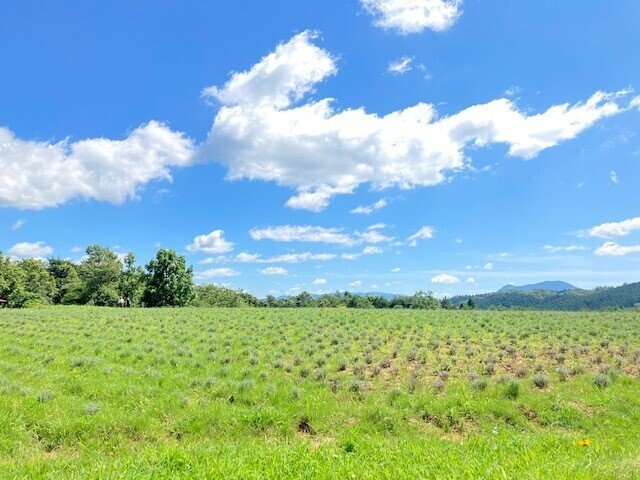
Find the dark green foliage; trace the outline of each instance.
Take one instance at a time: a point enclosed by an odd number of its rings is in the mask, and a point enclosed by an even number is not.
[[[19,306],[20,300],[24,294],[24,271],[8,258],[5,258],[0,252],[0,298],[8,301],[10,306]]]
[[[120,276],[118,286],[118,292],[121,298],[125,300],[128,306],[138,305],[144,289],[144,274],[141,267],[135,265],[135,257],[133,253],[128,253],[123,260],[124,267]]]
[[[195,287],[195,298],[191,305],[202,307],[226,307],[269,306],[275,306],[276,301],[275,297],[267,298],[264,303],[252,295],[241,290],[236,290],[230,289],[221,285],[207,284],[209,285],[199,285]]]
[[[24,286],[26,294],[30,294],[44,304],[47,304],[52,302],[57,290],[55,280],[50,274],[42,261],[32,258],[21,260],[17,265],[24,271]]]
[[[56,285],[56,291],[53,297],[53,302],[58,303],[67,304],[82,303],[84,292],[84,285],[79,276],[77,267],[72,261],[56,258],[50,258],[47,263],[47,270],[54,280]]]
[[[121,273],[122,265],[116,253],[106,247],[96,244],[86,248],[86,257],[79,266],[79,274],[84,284],[83,302],[100,306],[114,305],[118,298],[117,287],[119,279]]]
[[[193,275],[193,268],[186,266],[186,258],[169,249],[160,249],[153,260],[146,266],[147,272],[147,279],[142,301],[146,305],[152,307],[179,306],[185,306],[194,299]]]
[[[585,290],[579,289],[562,291],[558,292],[549,290],[517,291],[513,290],[477,295],[470,297],[463,296],[453,297],[452,301],[457,303],[464,302],[470,302],[482,309],[493,308],[508,308],[550,310],[595,310],[633,308],[640,305],[640,282],[636,283],[626,284],[619,287],[599,287],[592,290]]]

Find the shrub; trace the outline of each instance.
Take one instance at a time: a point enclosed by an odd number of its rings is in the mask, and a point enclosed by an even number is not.
[[[506,383],[505,391],[504,391],[506,398],[511,399],[515,399],[519,397],[520,391],[520,383],[517,381],[512,379]]]
[[[593,381],[595,386],[599,388],[605,388],[610,385],[610,381],[609,377],[603,374],[597,374],[594,379]]]
[[[537,373],[533,378],[532,381],[534,385],[538,388],[542,389],[548,386],[549,382],[549,380],[547,376],[541,373]]]

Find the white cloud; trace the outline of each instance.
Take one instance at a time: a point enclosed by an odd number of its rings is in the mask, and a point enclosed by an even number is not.
[[[408,238],[409,244],[411,246],[417,246],[417,240],[422,239],[430,239],[434,237],[435,229],[430,226],[423,226],[415,233]]]
[[[255,228],[250,230],[250,235],[253,240],[264,240],[264,239],[282,242],[291,242],[295,241],[302,242],[313,242],[334,244],[349,245],[353,243],[353,239],[340,228],[329,228],[317,226],[294,226],[287,225],[283,226],[277,226],[262,228]]]
[[[209,269],[202,272],[197,273],[196,276],[197,279],[206,280],[210,280],[215,278],[224,277],[228,277],[237,276],[241,273],[231,268],[212,268],[214,269]]]
[[[386,236],[380,232],[380,228],[372,228],[370,227],[364,232],[355,232],[356,237],[361,241],[367,243],[382,243],[389,242],[393,241],[395,237]],[[377,225],[373,225],[376,227]]]
[[[483,269],[488,270],[492,270],[493,268],[493,263],[489,262],[484,265]]]
[[[363,283],[359,280],[357,280],[349,284],[351,286],[359,286]]]
[[[374,17],[374,25],[404,35],[421,32],[426,29],[437,31],[443,31],[451,27],[457,20],[461,13],[461,0],[361,0],[362,7]]]
[[[20,242],[12,246],[7,252],[9,256],[17,258],[36,258],[41,259],[51,255],[53,251],[52,247],[48,246],[45,242],[40,241],[38,242]]]
[[[216,159],[227,167],[229,179],[259,179],[295,189],[297,193],[286,202],[289,207],[318,211],[326,207],[334,195],[351,193],[361,184],[368,183],[376,189],[425,187],[441,183],[451,174],[468,167],[467,147],[480,147],[498,143],[508,145],[508,156],[532,158],[545,149],[576,136],[599,120],[619,113],[626,108],[619,105],[618,100],[625,92],[617,94],[597,92],[585,102],[556,105],[539,114],[528,114],[519,110],[511,100],[504,98],[473,106],[448,116],[438,117],[434,105],[422,103],[382,116],[366,112],[364,108],[335,110],[331,97],[299,103],[316,85],[336,72],[335,60],[329,53],[313,44],[314,36],[307,32],[294,37],[246,72],[234,73],[225,86],[212,91],[222,103],[207,140],[199,152],[203,159]]]
[[[609,238],[628,235],[632,231],[640,230],[640,217],[636,217],[617,222],[605,223],[591,228],[586,232],[590,237]]]
[[[375,223],[377,224],[373,224],[368,227],[367,226],[367,230],[379,230],[383,229],[387,227],[387,225],[383,223]]]
[[[406,55],[389,63],[388,67],[388,71],[393,74],[397,75],[399,74],[403,74],[412,69],[411,63],[412,63],[415,57],[410,57]]]
[[[15,230],[13,231],[20,229],[26,222],[26,221],[22,219],[18,219],[12,226],[12,230]]]
[[[298,101],[306,94],[314,91],[315,85],[327,77],[336,73],[335,59],[325,51],[315,45],[310,41],[317,38],[317,32],[305,31],[296,35],[287,42],[277,46],[275,51],[264,57],[247,72],[233,72],[228,82],[221,88],[214,86],[203,89],[204,96],[214,97],[223,105],[266,105],[276,107],[286,107],[293,101]]]
[[[187,250],[194,252],[200,252],[212,254],[221,254],[229,252],[233,250],[234,243],[223,239],[224,231],[219,229],[213,231],[208,234],[199,235],[195,237],[193,243],[187,246]]]
[[[245,256],[244,260],[239,257],[243,254],[240,254],[236,257],[238,261],[245,262],[253,261],[257,263],[300,263],[308,261],[326,261],[334,259],[337,255],[328,253],[320,253],[316,254],[308,252],[303,253],[295,253],[283,254],[268,258],[259,258],[252,260],[248,260]]]
[[[612,170],[610,173],[610,178],[611,182],[615,184],[619,183],[618,177],[616,172]]]
[[[454,242],[459,245],[463,244],[463,240],[460,238],[456,238],[455,237]]]
[[[468,277],[466,281],[466,283],[470,284],[474,284],[475,283],[475,279],[472,277]]]
[[[263,275],[287,275],[288,273],[286,269],[282,267],[268,267],[264,269],[259,272]]]
[[[363,249],[362,253],[365,255],[375,254],[379,254],[384,253],[382,249],[376,246],[367,246]]]
[[[152,121],[137,128],[123,140],[113,140],[102,138],[87,139],[74,142],[64,140],[57,143],[22,140],[7,129],[0,126],[0,206],[24,209],[39,209],[60,205],[76,198],[96,200],[119,204],[136,197],[140,189],[151,180],[171,180],[170,168],[185,166],[192,162],[193,143],[181,133],[172,131],[166,125]]]
[[[343,253],[340,257],[344,260],[354,260],[358,259],[361,255],[361,253]]]
[[[606,242],[595,251],[595,254],[599,256],[621,256],[633,253],[637,253],[640,252],[640,245],[624,246],[616,242],[612,241]]]
[[[311,283],[314,285],[326,285],[327,283],[326,279],[321,278],[317,278]]]
[[[83,249],[82,248],[78,246],[75,246],[71,248],[71,252],[74,253],[78,253],[83,251]]]
[[[382,198],[373,204],[366,206],[359,206],[350,211],[354,214],[361,214],[368,215],[372,213],[373,211],[378,210],[384,208],[387,204],[386,199]]]
[[[431,278],[431,283],[438,284],[455,284],[460,282],[459,278],[455,276],[442,273],[444,274],[439,274]]]
[[[394,267],[396,268],[392,268],[391,271],[393,273],[398,273],[402,270],[401,269],[400,267]]]
[[[586,247],[579,245],[575,245],[574,244],[567,246],[561,246],[543,245],[543,249],[551,253],[566,252],[570,252],[582,250],[586,250]]]

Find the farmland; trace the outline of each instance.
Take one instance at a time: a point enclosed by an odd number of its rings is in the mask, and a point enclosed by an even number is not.
[[[524,478],[638,478],[640,467],[640,312],[554,312],[320,309],[125,309],[56,306],[47,308],[0,311],[0,478]]]

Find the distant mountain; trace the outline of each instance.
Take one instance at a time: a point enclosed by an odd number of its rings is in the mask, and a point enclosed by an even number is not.
[[[640,306],[640,282],[614,287],[599,287],[592,290],[576,289],[557,291],[546,289],[521,290],[515,289],[502,290],[492,293],[469,296],[456,296],[450,300],[455,304],[459,304],[472,298],[478,308],[484,309],[491,308],[518,308],[548,310],[595,310],[628,308]]]
[[[546,281],[538,283],[518,286],[510,284],[503,287],[498,290],[498,292],[517,291],[547,290],[557,292],[571,290],[577,290],[578,288],[566,282],[562,281]]]

